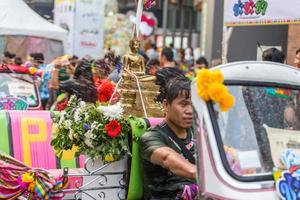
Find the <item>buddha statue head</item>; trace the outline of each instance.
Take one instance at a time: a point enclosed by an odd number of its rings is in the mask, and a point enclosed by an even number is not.
[[[131,52],[136,54],[140,48],[141,47],[141,43],[139,39],[137,37],[136,27],[134,26],[133,34],[133,38],[129,41],[129,45]]]

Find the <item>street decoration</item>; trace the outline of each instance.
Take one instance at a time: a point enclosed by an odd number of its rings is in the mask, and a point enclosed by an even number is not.
[[[104,48],[113,50],[116,54],[121,55],[125,54],[128,48],[128,41],[130,40],[131,36],[132,27],[127,25],[130,24],[130,21],[125,15],[117,13],[109,16],[105,16],[104,25]]]
[[[5,97],[0,97],[0,110],[27,110],[28,108],[28,104],[26,98],[18,97],[9,96]]]
[[[143,37],[147,37],[152,36],[157,26],[157,19],[154,15],[153,13],[149,12],[143,12],[141,17],[141,21],[139,30],[141,34]],[[132,23],[134,23],[136,22],[136,18],[133,12],[128,12],[129,18]]]
[[[207,69],[202,69],[198,71],[197,72],[196,84],[197,86],[197,94],[205,101],[212,101],[220,106],[220,110],[224,112],[229,110],[234,104],[234,96],[230,94],[227,87],[224,84],[224,77],[221,71],[220,70],[216,70],[212,71]]]
[[[300,2],[296,0],[284,0],[286,1],[278,0],[229,0],[225,1],[225,5],[224,22],[225,26],[241,26],[258,25],[262,25],[291,24],[300,23],[300,17],[299,12],[300,6]]]
[[[276,188],[278,193],[283,200],[296,200],[300,198],[300,159],[298,155],[296,155],[294,151],[290,149],[288,149],[283,152],[281,159],[281,161],[284,166],[285,170],[281,171],[280,169],[275,170],[274,173],[274,179],[276,182]]]
[[[145,7],[143,8],[147,10],[152,8],[152,7],[156,5],[156,4],[155,0],[144,0],[143,5]]]
[[[37,169],[29,167],[17,160],[7,155],[0,153],[0,199],[16,199],[21,196],[29,200],[38,200],[47,199],[58,200],[62,199],[64,195],[61,190],[67,184],[67,180],[61,177],[56,179],[48,172],[42,169]]]
[[[76,159],[75,156],[76,149],[75,148],[69,151],[64,152],[63,157],[59,159],[56,155],[52,146],[51,147],[52,132],[56,132],[56,126],[52,122],[50,112],[46,111],[40,112],[36,111],[32,112],[16,111],[9,111],[0,111],[0,151],[5,153],[26,164],[27,166],[36,168],[53,169],[58,169],[66,167],[75,168],[83,167],[84,161],[83,155]]]
[[[77,99],[75,96],[72,96],[69,101],[67,106],[64,111],[54,114],[53,119],[57,126],[51,143],[59,157],[63,157],[63,150],[70,150],[76,147],[76,157],[82,154],[94,158],[100,158],[105,163],[121,160],[128,152],[128,135],[130,132],[130,128],[129,124],[125,118],[123,118],[123,109],[120,103],[112,105],[103,104],[97,105],[86,103]]]

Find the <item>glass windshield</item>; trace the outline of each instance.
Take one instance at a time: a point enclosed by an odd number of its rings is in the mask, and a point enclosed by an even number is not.
[[[235,174],[241,176],[266,175],[266,173],[271,173],[274,167],[282,167],[280,160],[282,153],[285,149],[291,148],[300,153],[300,124],[299,120],[300,114],[300,110],[299,91],[287,89],[268,87],[240,86],[229,86],[229,90],[235,97],[235,106],[228,112],[220,112],[218,106],[214,104],[214,113],[218,123],[223,145],[223,149],[227,159],[227,163]]]
[[[38,106],[38,97],[35,89],[34,82],[31,76],[26,74],[3,73],[0,73],[0,97],[5,97],[10,96],[27,98],[26,99],[27,102],[30,107],[34,107]]]

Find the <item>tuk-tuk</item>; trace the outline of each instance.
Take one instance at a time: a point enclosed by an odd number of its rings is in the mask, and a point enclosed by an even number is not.
[[[28,68],[16,65],[0,65],[0,93],[1,101],[4,100],[6,104],[8,102],[14,105],[16,98],[24,99],[24,104],[28,103],[27,104],[27,110],[42,110],[42,106],[37,83],[33,76]],[[8,107],[3,109],[10,109],[8,105]]]
[[[284,199],[299,199],[299,187],[290,185],[284,188],[277,182],[277,188],[274,179],[274,172],[283,168],[283,154],[285,150],[289,149],[299,153],[300,131],[300,111],[299,102],[300,78],[300,71],[296,68],[278,63],[249,61],[226,64],[212,69],[221,71],[224,76],[224,83],[235,98],[234,106],[227,112],[221,112],[219,106],[211,101],[205,102],[198,96],[196,82],[192,83],[192,99],[197,115],[197,133],[198,181],[201,192],[201,196],[210,199],[263,200]],[[279,181],[285,181],[283,176]]]

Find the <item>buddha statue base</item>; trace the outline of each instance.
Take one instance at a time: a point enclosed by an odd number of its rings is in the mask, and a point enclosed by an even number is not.
[[[129,77],[125,76],[122,81],[119,87],[118,92],[120,94],[121,98],[121,102],[123,106],[125,116],[126,115],[132,115],[138,117],[145,117],[145,115],[142,104],[140,94],[136,80],[134,77]],[[163,117],[164,114],[161,107],[160,106],[154,99],[159,93],[159,86],[155,85],[154,81],[142,81],[142,77],[138,77],[142,96],[147,115],[147,117]]]

